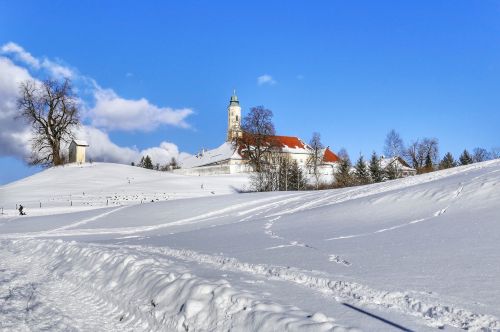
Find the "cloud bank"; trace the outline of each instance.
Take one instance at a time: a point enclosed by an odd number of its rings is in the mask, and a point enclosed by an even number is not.
[[[194,112],[188,108],[178,109],[156,106],[144,98],[136,100],[123,98],[111,89],[103,89],[91,78],[79,75],[77,71],[59,63],[46,58],[37,58],[17,44],[10,42],[0,47],[0,156],[11,156],[26,160],[30,153],[31,132],[29,125],[17,118],[16,101],[19,95],[19,84],[27,80],[37,80],[37,74],[46,74],[51,78],[59,79],[64,77],[72,78],[74,82],[79,82],[84,86],[76,86],[77,90],[86,91],[94,101],[92,106],[82,100],[82,114],[88,124],[80,126],[76,131],[76,136],[89,142],[88,156],[95,161],[101,161],[123,163],[137,162],[144,155],[149,154],[155,163],[165,164],[173,157],[179,159],[189,154],[182,153],[174,143],[162,142],[158,146],[145,149],[141,151],[134,147],[121,147],[110,140],[107,130],[132,131],[151,131],[156,129],[161,125],[167,125],[185,128],[189,128],[186,118]]]
[[[143,98],[136,100],[126,99],[118,96],[113,90],[107,89],[98,89],[95,93],[96,104],[89,114],[92,119],[92,125],[110,130],[114,130],[133,131],[137,130],[142,131],[151,131],[157,129],[158,126],[165,124],[184,128],[188,128],[189,126],[185,119],[194,112],[190,108],[179,109],[173,109],[169,107],[159,107],[150,103],[149,101]]]

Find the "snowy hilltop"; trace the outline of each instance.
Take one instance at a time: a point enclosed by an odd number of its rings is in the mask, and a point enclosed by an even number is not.
[[[151,171],[130,166],[100,163],[52,168],[22,180],[0,187],[0,207],[4,208],[0,221],[0,331],[48,330],[53,331],[369,331],[432,331],[436,329],[486,331],[500,330],[500,253],[500,159],[371,185],[323,191],[242,193],[248,186],[247,175],[187,176]],[[15,208],[21,203],[25,208],[27,216],[19,216]]]

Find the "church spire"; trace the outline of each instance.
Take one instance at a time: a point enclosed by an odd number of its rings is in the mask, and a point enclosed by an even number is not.
[[[236,90],[234,89],[233,88],[233,93],[230,100],[230,106],[234,106],[239,105],[239,103],[238,98],[236,94]]]

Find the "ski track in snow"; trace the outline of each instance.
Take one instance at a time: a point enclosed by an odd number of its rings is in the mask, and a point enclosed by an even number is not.
[[[98,220],[116,212],[127,207],[128,206],[121,206],[119,207],[114,209],[97,215],[89,218],[84,219],[80,221],[67,225],[52,230],[49,232],[58,232],[64,230],[78,227],[86,224],[93,221]]]
[[[88,330],[125,331],[130,330],[121,325],[117,317],[120,312],[115,311],[117,307],[111,305],[95,294],[87,293],[84,288],[65,278],[57,278],[47,273],[42,261],[30,255],[26,256],[20,251],[12,251],[2,250],[2,259],[0,266],[3,277],[0,284],[0,313],[2,317],[0,324],[0,331],[23,330],[48,330],[71,331]]]
[[[281,218],[281,216],[278,216],[267,220],[269,221],[264,225],[264,233],[269,237],[272,239],[279,240],[286,242],[288,243],[276,246],[273,246],[265,248],[265,250],[270,250],[283,248],[290,247],[300,247],[310,249],[318,249],[306,243],[294,240],[289,240],[279,235],[272,231],[272,227],[275,222]]]
[[[234,290],[226,280],[209,281],[192,275],[184,268],[170,260],[130,247],[85,245],[57,240],[16,240],[2,241],[0,251],[4,259],[0,264],[3,279],[0,285],[0,330],[43,330],[76,331],[82,330],[97,331],[170,331],[248,330],[256,328],[262,330],[319,331],[353,331],[357,330],[337,325],[334,320],[320,313],[310,314],[292,306],[284,306],[273,302],[257,300],[251,293]],[[20,254],[26,259],[20,260]]]
[[[493,330],[500,329],[500,321],[495,316],[474,313],[468,310],[441,303],[434,303],[432,299],[427,300],[418,298],[419,293],[412,292],[386,291],[373,289],[358,283],[340,280],[336,280],[323,277],[295,268],[262,264],[245,263],[233,258],[215,255],[204,254],[190,250],[159,247],[127,246],[129,248],[148,253],[162,254],[168,257],[179,259],[200,264],[205,264],[223,270],[247,273],[264,277],[273,280],[279,280],[293,283],[310,288],[333,297],[333,299],[340,302],[345,301],[363,306],[368,305],[373,305],[421,318],[430,326],[437,327],[448,325],[464,329],[473,329],[485,328]],[[340,264],[349,264],[346,260]]]
[[[346,239],[350,239],[354,238],[370,236],[378,234],[385,232],[394,230],[409,226],[414,225],[421,222],[430,220],[440,216],[447,212],[452,204],[456,204],[462,193],[464,188],[464,184],[460,184],[460,185],[454,198],[454,201],[446,206],[446,207],[439,210],[435,212],[431,216],[424,218],[417,219],[404,223],[370,232],[355,234],[339,236],[324,239],[324,241],[328,241]]]
[[[273,224],[281,218],[280,214],[278,216],[268,219],[264,226],[264,233],[272,239],[281,241],[287,243],[268,247],[266,247],[265,250],[271,250],[287,248],[292,247],[300,247],[308,249],[313,249],[317,250],[319,255],[326,256],[326,259],[330,262],[332,262],[346,266],[350,266],[351,263],[337,255],[331,254],[326,254],[316,247],[306,243],[300,241],[287,239],[279,235],[272,230]]]
[[[247,294],[226,289],[227,283],[213,283],[179,271],[177,266],[171,273],[168,258],[208,266],[217,269],[244,273],[304,286],[324,294],[335,300],[366,306],[376,306],[423,319],[430,326],[441,327],[445,325],[474,330],[500,330],[500,321],[496,317],[472,312],[411,291],[388,291],[373,289],[361,284],[318,275],[305,270],[275,265],[245,263],[234,258],[166,247],[147,247],[119,245],[92,245],[50,240],[27,240],[22,238],[53,237],[84,235],[119,234],[124,239],[141,237],[133,234],[147,232],[174,226],[194,224],[229,216],[243,217],[236,222],[263,221],[264,235],[281,243],[264,249],[271,250],[290,247],[317,249],[305,243],[287,239],[271,229],[283,215],[304,211],[411,186],[414,178],[398,182],[389,182],[378,185],[324,193],[290,194],[254,200],[207,212],[199,215],[150,226],[92,229],[77,229],[91,222],[104,218],[124,208],[124,206],[49,231],[0,235],[2,258],[0,262],[0,314],[7,319],[0,321],[0,330],[9,330],[14,326],[26,329],[87,330],[154,330],[170,326],[174,329],[185,329],[204,325],[212,314],[223,322],[215,326],[219,329],[225,328],[230,320],[249,319],[245,308],[251,308],[259,313],[252,318],[264,324],[268,321],[274,329],[286,316],[292,327],[309,328],[313,330],[342,328],[335,325],[332,320],[320,315],[312,319],[314,323],[304,319],[304,313],[274,304],[263,304]],[[465,185],[460,183],[453,200],[443,208],[426,217],[370,232],[326,238],[325,241],[371,236],[432,220],[444,214],[461,198]],[[204,312],[203,301],[217,301],[224,303],[226,312],[222,317],[220,312]],[[352,263],[343,257],[318,251],[330,262],[348,267]],[[159,293],[168,292],[158,300],[150,289],[145,289],[145,283],[161,284],[166,283]],[[99,269],[106,270],[110,265],[121,272],[108,277],[113,280],[98,280],[105,277]],[[180,294],[167,291],[174,283],[182,283],[181,299],[176,298]],[[75,272],[65,270],[66,259],[72,262]],[[427,182],[439,179],[439,175],[427,175]],[[123,298],[120,292],[128,289],[134,293]],[[475,180],[499,171],[495,170],[473,178]],[[24,259],[18,259],[22,249],[26,250]],[[88,326],[78,326],[76,322],[87,322]],[[166,258],[157,261],[154,255]],[[208,292],[212,296],[211,300],[206,299]],[[192,291],[195,286],[203,290]]]
[[[89,235],[112,234],[119,234],[126,235],[147,232],[175,226],[198,223],[226,216],[225,214],[237,211],[245,208],[249,206],[257,205],[269,201],[269,198],[249,201],[245,203],[235,204],[228,207],[212,211],[195,216],[156,225],[135,227],[111,228],[81,229],[70,229],[104,217],[126,207],[121,207],[72,224],[47,231],[24,233],[13,233],[0,235],[0,238],[8,239],[19,238],[57,237],[63,237]],[[237,215],[242,215],[261,210],[257,215],[263,213],[273,207],[282,204],[295,200],[300,199],[300,196],[291,198],[286,194],[284,199],[282,196],[273,199],[279,199],[274,202],[262,205],[242,211],[237,212]]]

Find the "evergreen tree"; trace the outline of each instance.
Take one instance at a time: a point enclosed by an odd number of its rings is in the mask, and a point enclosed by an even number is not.
[[[439,168],[442,169],[446,169],[451,168],[456,166],[456,163],[451,153],[449,152],[445,154],[439,165]]]
[[[434,171],[434,169],[432,159],[430,153],[427,153],[425,158],[425,162],[423,172],[427,173],[430,172]]]
[[[145,159],[143,155],[140,161],[137,165],[139,167],[140,167],[144,168],[144,165]]]
[[[339,187],[347,187],[353,185],[353,178],[350,172],[351,168],[351,164],[350,160],[347,155],[347,157],[341,159],[340,161],[338,170],[336,171],[334,176],[335,178],[336,186]]]
[[[278,162],[277,175],[277,190],[281,191],[285,191],[289,190],[288,185],[289,187],[290,167],[290,160],[287,158],[280,158]]]
[[[356,171],[355,175],[356,181],[357,183],[362,185],[364,184],[368,184],[370,181],[370,175],[363,157],[361,154],[355,165],[355,171]]]
[[[153,164],[151,159],[148,154],[147,156],[146,154],[146,158],[145,156],[143,163],[143,167],[147,169],[153,169]]]
[[[370,161],[369,170],[372,181],[376,183],[381,182],[384,180],[384,173],[380,165],[380,162],[378,157],[376,153],[374,152],[373,151]]]
[[[465,149],[459,158],[460,164],[461,165],[466,165],[474,163],[472,157],[469,152]]]
[[[290,172],[290,177],[288,186],[288,190],[294,190],[292,191],[300,190],[304,189],[306,186],[306,178],[302,170],[298,164],[296,160],[295,160],[291,163]]]

